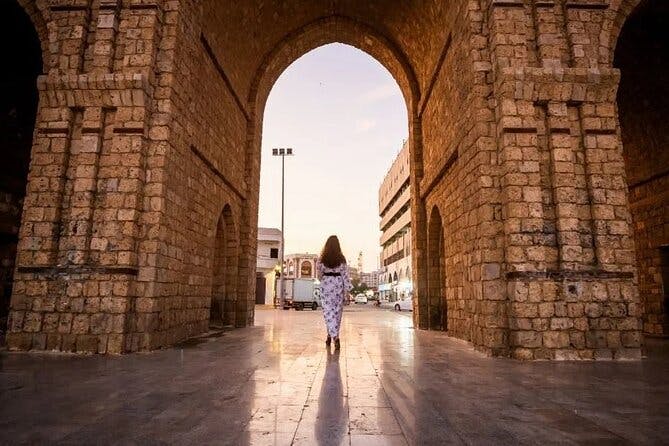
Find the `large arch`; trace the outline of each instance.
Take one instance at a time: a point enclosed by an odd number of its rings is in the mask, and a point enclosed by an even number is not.
[[[669,335],[669,218],[669,120],[669,87],[666,80],[669,69],[669,33],[666,26],[669,21],[669,4],[661,0],[627,1],[623,10],[627,14],[624,18],[615,48],[614,66],[620,70],[621,75],[617,99],[618,113],[629,192],[629,197],[635,241],[639,291],[643,306],[643,330],[646,335]]]
[[[38,100],[37,79],[43,70],[41,39],[31,19],[32,15],[16,1],[5,1],[0,4],[0,49],[7,63],[0,72],[0,147],[2,151],[2,163],[0,163],[0,299],[0,330],[4,330],[13,288],[13,280],[24,200],[26,191],[33,136],[37,113]]]
[[[251,114],[261,118],[269,92],[278,78],[289,65],[306,53],[321,46],[332,43],[341,43],[351,45],[372,56],[390,72],[398,84],[407,104],[408,115],[411,117],[420,99],[419,85],[412,67],[396,43],[370,26],[342,15],[333,15],[317,19],[288,33],[265,55],[253,78],[249,92],[248,103]]]
[[[418,185],[423,176],[422,135],[421,119],[419,109],[421,98],[420,84],[413,67],[397,42],[378,30],[363,22],[340,14],[335,14],[317,19],[289,32],[272,47],[264,56],[253,77],[247,100],[247,108],[249,112],[247,139],[247,159],[253,160],[248,165],[259,167],[263,117],[265,105],[271,89],[278,78],[289,65],[306,53],[321,46],[332,43],[343,43],[354,47],[372,56],[388,70],[398,84],[406,102],[409,133],[410,166],[412,189],[412,205],[417,210],[415,215],[420,215],[423,201],[418,192]],[[413,246],[420,249],[425,239],[425,229],[423,220],[412,221]],[[415,294],[421,293],[420,285],[426,283],[417,276],[421,273],[422,262],[418,261],[419,267],[413,269],[415,276],[412,281],[416,289]],[[256,186],[259,182],[259,168],[254,172],[248,172]],[[257,210],[258,200],[257,195],[252,207]]]

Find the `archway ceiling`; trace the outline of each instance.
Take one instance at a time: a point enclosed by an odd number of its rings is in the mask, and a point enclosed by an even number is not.
[[[446,41],[449,30],[443,23],[450,23],[455,16],[456,2],[437,0],[291,0],[280,1],[250,0],[236,3],[233,8],[226,2],[208,0],[202,10],[204,20],[203,33],[228,73],[229,78],[239,97],[248,98],[251,90],[255,74],[272,51],[310,24],[335,16],[370,29],[394,44],[414,71],[421,91],[428,82]],[[338,41],[349,44],[362,36],[346,36],[343,29],[340,35],[331,33],[323,44]]]

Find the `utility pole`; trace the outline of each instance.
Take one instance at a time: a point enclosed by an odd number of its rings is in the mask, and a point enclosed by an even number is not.
[[[281,235],[280,258],[280,269],[279,292],[279,304],[281,308],[283,308],[285,299],[284,293],[285,285],[284,257],[285,253],[284,247],[285,243],[284,226],[285,189],[285,157],[293,155],[293,148],[272,148],[272,156],[280,156],[282,161],[281,188]]]

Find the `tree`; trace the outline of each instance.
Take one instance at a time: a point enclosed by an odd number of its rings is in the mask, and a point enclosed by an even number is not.
[[[365,293],[369,288],[367,284],[363,282],[355,281],[353,283],[352,281],[353,287],[353,288],[351,292],[355,295],[361,293]]]

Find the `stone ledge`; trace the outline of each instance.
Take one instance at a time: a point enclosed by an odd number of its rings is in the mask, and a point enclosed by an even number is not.
[[[92,274],[119,275],[124,275],[137,276],[139,269],[136,267],[114,266],[73,265],[69,266],[17,266],[17,273],[44,275],[48,276],[65,275],[88,275]]]
[[[37,82],[38,89],[42,91],[55,90],[115,90],[138,89],[145,90],[149,88],[149,78],[143,73],[88,73],[86,74],[49,74],[39,76]]]
[[[588,280],[611,279],[618,279],[631,280],[634,276],[633,272],[617,271],[604,271],[598,270],[576,271],[569,271],[549,270],[547,271],[513,271],[505,273],[506,279],[510,281],[525,280],[547,279],[556,280]]]

